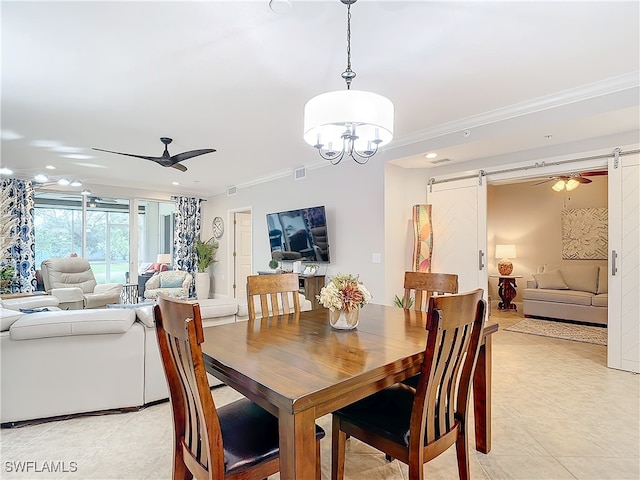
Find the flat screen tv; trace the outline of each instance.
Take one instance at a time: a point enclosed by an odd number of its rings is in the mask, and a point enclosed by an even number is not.
[[[330,257],[327,230],[326,214],[324,206],[313,207],[267,214],[267,224],[272,258],[276,260],[297,261],[316,263],[330,263]]]

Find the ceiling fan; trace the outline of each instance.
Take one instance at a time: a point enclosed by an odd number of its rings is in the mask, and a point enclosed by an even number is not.
[[[187,167],[181,164],[182,161],[201,155],[217,151],[214,149],[201,149],[184,152],[171,156],[168,151],[168,146],[172,141],[172,139],[167,137],[161,137],[160,140],[165,146],[163,154],[159,157],[147,156],[125,153],[93,148],[95,150],[138,158],[149,160],[157,163],[165,167],[172,167],[183,172],[187,171]]]
[[[552,187],[553,190],[559,192],[564,190],[571,191],[578,187],[581,184],[587,184],[592,182],[592,180],[586,177],[590,176],[607,175],[608,171],[594,171],[592,172],[588,172],[574,173],[567,175],[552,176],[542,181],[532,184],[532,186],[536,186],[555,180],[555,182]]]
[[[99,196],[89,196],[87,199],[87,205],[92,208],[96,207],[98,203],[105,204],[117,204],[118,202],[114,199],[98,197]]]

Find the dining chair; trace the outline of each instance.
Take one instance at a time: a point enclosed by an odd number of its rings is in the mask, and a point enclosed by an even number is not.
[[[455,443],[456,448],[459,477],[465,480],[469,478],[468,432],[467,415],[471,384],[481,342],[485,305],[482,288],[466,293],[430,297],[427,314],[426,333],[426,347],[416,390],[401,382],[334,412],[332,416],[332,480],[342,479],[344,474],[345,451],[347,435],[356,438],[409,465],[409,479],[424,479],[423,464],[438,456]]]
[[[454,274],[421,272],[409,272],[405,272],[404,283],[404,298],[408,299],[415,295],[414,305],[413,306],[415,311],[426,311],[428,306],[429,298],[434,294],[453,294],[458,293],[458,275]]]
[[[261,275],[253,275],[247,277],[247,290],[248,314],[249,320],[255,320],[258,315],[256,311],[259,305],[261,313],[260,317],[265,317],[291,313],[300,313],[300,306],[299,291],[300,289],[298,273],[287,273],[285,274]]]
[[[263,479],[279,471],[279,440],[278,419],[256,404],[245,398],[233,402],[217,409],[208,384],[201,347],[204,337],[199,305],[161,295],[154,308],[157,337],[164,369],[168,383],[173,417],[174,431],[173,480],[184,480],[194,478],[198,480],[229,479],[238,480]],[[320,480],[320,440],[326,433],[316,425],[316,477]]]

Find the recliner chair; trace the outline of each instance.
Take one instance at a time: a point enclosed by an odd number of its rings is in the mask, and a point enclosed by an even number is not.
[[[51,258],[42,262],[41,271],[45,291],[57,297],[60,303],[60,308],[65,309],[100,308],[110,304],[119,303],[123,285],[119,283],[98,284],[92,271],[88,260],[78,257],[70,257],[66,258]]]

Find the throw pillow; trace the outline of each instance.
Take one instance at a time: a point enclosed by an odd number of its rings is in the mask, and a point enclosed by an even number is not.
[[[162,274],[160,280],[160,288],[181,288],[185,278],[183,274],[176,274],[172,272],[167,274]]]
[[[598,271],[599,267],[596,265],[563,265],[560,270],[563,278],[568,287],[572,290],[588,292],[595,294],[598,288]]]
[[[547,289],[555,289],[564,290],[569,289],[564,280],[559,270],[552,270],[544,273],[533,274],[533,276],[537,282],[538,288]]]
[[[153,305],[146,305],[136,308],[135,309],[136,315],[138,320],[148,327],[153,328],[155,325],[154,309]]]
[[[597,293],[600,294],[608,293],[608,268],[605,266],[599,266],[599,273],[598,288]]]

